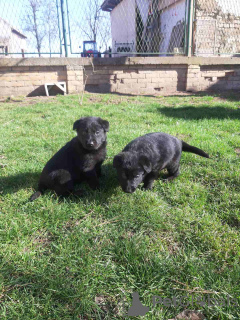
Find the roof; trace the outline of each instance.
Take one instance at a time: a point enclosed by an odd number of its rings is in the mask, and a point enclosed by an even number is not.
[[[5,23],[10,27],[12,32],[17,34],[19,36],[23,38],[27,39],[27,36],[26,36],[20,31],[14,27],[8,22],[2,18],[0,16],[0,20],[1,20]]]
[[[101,9],[104,11],[110,12],[123,0],[105,0],[101,6]]]
[[[26,36],[22,33],[16,29],[12,27],[11,29],[13,33],[15,33],[21,37],[27,39],[27,36]]]

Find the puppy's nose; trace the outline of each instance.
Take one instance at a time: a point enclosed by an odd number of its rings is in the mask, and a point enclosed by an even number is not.
[[[94,143],[95,142],[92,141],[88,142],[88,146],[92,147],[93,145],[94,147]]]

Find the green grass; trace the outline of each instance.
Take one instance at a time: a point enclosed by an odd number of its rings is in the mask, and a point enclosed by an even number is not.
[[[171,319],[186,308],[182,306],[166,306],[158,304],[153,308],[152,299],[154,295],[172,299],[184,297],[185,304],[193,298],[237,299],[240,305],[240,233],[240,164],[240,100],[236,95],[223,96],[199,95],[159,97],[133,97],[113,95],[86,95],[81,106],[78,102],[78,96],[60,96],[50,99],[25,99],[21,102],[0,103],[0,136],[1,140],[0,153],[1,172],[0,185],[0,301],[0,319],[124,319],[123,301],[127,309],[131,304],[131,293],[137,290],[143,304],[151,309],[143,319]],[[108,156],[103,165],[103,174],[100,191],[92,191],[84,184],[80,187],[85,191],[83,197],[60,200],[50,191],[32,203],[27,200],[36,188],[39,175],[45,163],[55,152],[76,134],[72,129],[73,122],[80,117],[93,115],[102,117],[111,123],[108,138]],[[162,131],[177,136],[209,153],[212,159],[205,159],[193,154],[183,153],[181,161],[181,174],[173,183],[165,184],[159,178],[152,191],[137,190],[134,194],[126,194],[121,191],[112,164],[113,157],[131,140],[141,135],[156,131]],[[201,311],[207,319],[240,319],[240,308],[231,303],[217,306],[206,303],[202,306],[194,304],[189,309]]]

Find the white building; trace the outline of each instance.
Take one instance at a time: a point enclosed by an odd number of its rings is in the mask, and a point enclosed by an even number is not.
[[[7,57],[15,57],[24,56],[24,53],[26,49],[26,41],[27,37],[22,33],[18,30],[12,26],[6,21],[4,19],[0,18],[0,58]],[[17,54],[12,54],[14,53],[19,53]]]
[[[112,47],[113,56],[120,56],[122,52],[138,53],[144,53],[160,55],[179,53],[184,53],[187,42],[187,29],[188,11],[189,0],[105,0],[101,6],[102,10],[110,12],[111,19]],[[225,55],[232,55],[240,52],[240,0],[196,0],[193,15],[193,51],[195,55],[210,56]]]

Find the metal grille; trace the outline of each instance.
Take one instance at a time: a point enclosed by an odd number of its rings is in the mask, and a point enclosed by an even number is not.
[[[227,55],[238,55],[240,51],[240,0],[195,0],[195,6],[191,6],[192,0],[59,0],[0,0],[0,57],[35,56],[41,56],[46,55],[96,57],[110,56],[114,57],[123,56],[149,56],[154,55],[161,56],[183,54],[189,53],[186,47],[193,48],[192,53],[196,55],[206,56]],[[193,17],[193,32],[190,31]]]
[[[12,57],[24,56],[26,54],[35,54],[39,56],[43,54],[47,54],[51,56],[53,54],[61,54],[62,50],[60,43],[60,37],[59,14],[60,14],[58,1],[52,0],[20,0],[16,1],[12,0],[2,0],[0,3],[0,50],[1,56]]]
[[[223,56],[236,55],[240,54],[240,0],[196,0],[195,7],[195,22],[194,26],[195,30],[194,36],[195,42],[194,54],[201,56]]]
[[[110,0],[105,0],[102,5],[102,9],[111,13],[112,52],[116,56],[128,53],[140,55],[161,55],[184,53],[185,38],[186,4],[186,0],[118,0],[114,1]]]
[[[101,6],[104,0],[81,0],[80,2],[76,0],[67,0],[66,3],[68,7],[69,30],[70,46],[70,50],[72,54],[80,53],[81,52],[83,56],[93,56],[97,57],[99,53],[106,54],[112,45],[111,40],[111,24],[110,15],[107,11],[102,11]],[[85,44],[84,41],[88,41]]]
[[[185,24],[186,18],[186,0],[59,0],[0,0],[0,56],[39,55],[62,55],[95,56],[151,55],[183,54],[184,50],[186,32]]]

